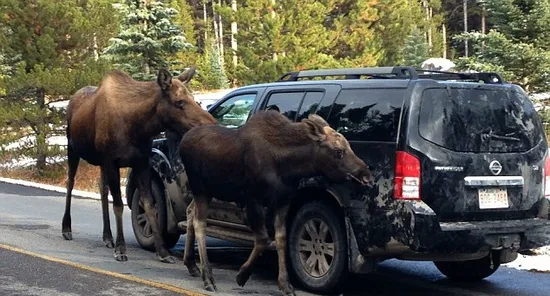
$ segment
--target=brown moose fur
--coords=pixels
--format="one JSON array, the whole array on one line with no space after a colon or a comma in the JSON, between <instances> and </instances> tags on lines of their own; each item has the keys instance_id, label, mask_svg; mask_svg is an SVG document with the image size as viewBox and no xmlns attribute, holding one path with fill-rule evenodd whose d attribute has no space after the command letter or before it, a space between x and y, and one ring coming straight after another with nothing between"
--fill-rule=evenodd
<instances>
[{"instance_id":1,"label":"brown moose fur","mask_svg":"<svg viewBox=\"0 0 550 296\"><path fill-rule=\"evenodd\" d=\"M191 68L173 80L168 70L160 69L156 81L138 82L122 71L116 70L107 74L98 87L88 86L77 91L71 99L67 108L68 169L66 205L62 223L62 234L65 239L72 240L70 207L75 175L81 158L92 164L100 167L101 172L100 187L103 221L103 241L108 248L115 248L114 255L117 261L126 261L127 257L122 225L123 206L120 189L120 167L131 167L136 175L140 197L143 202L146 215L151 224L155 240L155 247L161 262L176 263L164 246L156 215L156 209L151 195L149 157L152 145L152 138L163 130L170 129L182 134L186 131L196 126L216 123L215 119L195 102L188 87L189 82L195 73L195 68ZM109 189L113 198L113 207L116 221L117 235L116 243L114 243L110 227L108 208L108 195Z\"/></svg>"},{"instance_id":2,"label":"brown moose fur","mask_svg":"<svg viewBox=\"0 0 550 296\"><path fill-rule=\"evenodd\" d=\"M288 281L285 260L286 228L286 215L290 201L297 191L301 178L323 175L333 182L341 182L351 178L364 183L369 182L370 174L365 163L354 154L345 138L334 130L319 116L312 115L298 123L294 123L276 111L265 111L253 115L248 122L238 129L233 130L217 125L196 127L184 135L179 148L181 158L186 169L193 198L187 210L187 239L185 245L184 262L192 276L202 275L205 287L209 292L216 289L206 251L205 238L206 217L209 203L213 197L220 200L236 202L246 207L249 225L255 236L254 248L249 258L241 267L236 279L239 286L244 286L249 277L255 260L264 250L268 241L264 209L266 207L274 211L275 238L279 267L278 286L285 295L294 295L294 289ZM195 235L197 240L202 269L200 272L194 260L194 245Z\"/></svg>"}]
</instances>

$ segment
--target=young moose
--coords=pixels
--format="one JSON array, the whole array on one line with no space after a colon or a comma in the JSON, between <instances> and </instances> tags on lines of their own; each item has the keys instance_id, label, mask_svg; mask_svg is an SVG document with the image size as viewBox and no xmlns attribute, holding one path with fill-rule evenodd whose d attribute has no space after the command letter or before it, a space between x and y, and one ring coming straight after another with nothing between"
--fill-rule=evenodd
<instances>
[{"instance_id":1,"label":"young moose","mask_svg":"<svg viewBox=\"0 0 550 296\"><path fill-rule=\"evenodd\" d=\"M128 75L118 70L108 73L103 79L98 87L85 87L76 92L69 103L67 110L68 170L66 205L62 223L62 234L65 239L72 240L71 219L70 211L72 190L77 169L81 158L93 165L100 166L101 171L100 186L103 220L103 241L108 248L115 248L114 255L117 261L126 261L127 257L122 224L123 203L121 197L119 167L132 167L137 176L139 193L144 205L146 215L151 224L157 255L162 262L176 263L164 246L156 215L156 209L151 195L149 159L153 137L166 129L173 130L181 134L196 126L216 123L215 119L195 102L188 87L189 82L195 73L195 68L191 68L174 79L167 70L161 69L158 73L157 81L141 82L135 81ZM108 193L109 189L113 197L113 205L116 222L117 238L114 245L110 226L108 208Z\"/></svg>"},{"instance_id":2,"label":"young moose","mask_svg":"<svg viewBox=\"0 0 550 296\"><path fill-rule=\"evenodd\" d=\"M336 183L350 179L358 181L364 185L370 182L370 173L365 163L354 154L345 138L334 130L319 116L312 115L298 123L294 123L276 111L267 111L255 114L242 128L233 130L217 125L197 127L184 135L180 144L180 155L186 169L193 198L187 210L187 234L184 255L184 263L192 276L202 276L206 290L217 291L207 256L205 241L205 231L208 205L213 197L220 200L239 203L246 206L249 225L255 236L254 248L248 259L241 267L236 279L239 286L244 286L251 273L251 269L256 259L263 251L268 243L264 207L274 210L275 240L279 265L278 287L286 295L294 295L294 289L288 281L285 260L286 231L285 224L288 206L298 187L300 179L321 174ZM202 269L199 271L194 258L194 243L196 236Z\"/></svg>"}]
</instances>

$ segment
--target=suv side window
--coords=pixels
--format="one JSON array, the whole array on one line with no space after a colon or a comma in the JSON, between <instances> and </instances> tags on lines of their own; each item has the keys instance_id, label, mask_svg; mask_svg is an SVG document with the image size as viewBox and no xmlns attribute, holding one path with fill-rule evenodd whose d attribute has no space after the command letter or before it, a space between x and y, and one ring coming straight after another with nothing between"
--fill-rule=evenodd
<instances>
[{"instance_id":1,"label":"suv side window","mask_svg":"<svg viewBox=\"0 0 550 296\"><path fill-rule=\"evenodd\" d=\"M336 100L328 119L328 123L336 130L344 135L348 140L363 141L371 141L394 142L397 140L397 130L403 101L404 89L343 89Z\"/></svg>"},{"instance_id":2,"label":"suv side window","mask_svg":"<svg viewBox=\"0 0 550 296\"><path fill-rule=\"evenodd\" d=\"M318 107L320 102L324 95L324 92L318 91L308 91L305 96L304 98L296 119L297 123L303 119L307 118L309 114L315 113Z\"/></svg>"},{"instance_id":3,"label":"suv side window","mask_svg":"<svg viewBox=\"0 0 550 296\"><path fill-rule=\"evenodd\" d=\"M256 93L250 93L246 94L242 94L236 95L228 99L216 107L211 113L220 125L230 128L235 128L239 127L244 124L247 120L249 116L253 104L256 97Z\"/></svg>"},{"instance_id":4,"label":"suv side window","mask_svg":"<svg viewBox=\"0 0 550 296\"><path fill-rule=\"evenodd\" d=\"M273 109L278 111L290 119L294 121L301 101L304 96L304 92L303 91L299 92L278 92L270 94L266 106L265 110Z\"/></svg>"}]
</instances>

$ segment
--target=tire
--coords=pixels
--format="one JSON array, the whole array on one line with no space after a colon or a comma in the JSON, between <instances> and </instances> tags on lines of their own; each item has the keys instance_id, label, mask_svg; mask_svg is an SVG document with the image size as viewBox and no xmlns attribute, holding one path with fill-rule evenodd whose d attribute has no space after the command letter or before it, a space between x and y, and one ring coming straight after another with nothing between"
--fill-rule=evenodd
<instances>
[{"instance_id":1,"label":"tire","mask_svg":"<svg viewBox=\"0 0 550 296\"><path fill-rule=\"evenodd\" d=\"M298 211L291 223L288 242L288 250L290 265L290 270L292 274L304 288L310 291L318 293L328 293L337 290L348 272L347 265L348 252L347 245L347 236L343 221L327 204L316 201L304 204ZM309 246L304 246L300 247L300 240L305 240L311 242ZM306 264L309 260L314 260L313 268L306 268ZM327 251L326 244L332 244L333 248L333 252ZM321 229L326 229L324 238L320 235ZM321 265L321 260L325 260L326 264ZM324 240L325 245L321 245ZM325 269L320 267L325 265ZM307 229L310 229L309 234Z\"/></svg>"},{"instance_id":2,"label":"tire","mask_svg":"<svg viewBox=\"0 0 550 296\"><path fill-rule=\"evenodd\" d=\"M131 215L133 231L136 239L141 247L150 251L155 251L154 237L144 210L142 201L141 201L137 187L134 191L132 199L132 206ZM159 185L157 181L153 180L151 182L151 189L157 212L157 217L164 241L165 248L170 249L174 247L180 238L180 234L172 234L167 232L167 210L164 192L161 185Z\"/></svg>"},{"instance_id":3,"label":"tire","mask_svg":"<svg viewBox=\"0 0 550 296\"><path fill-rule=\"evenodd\" d=\"M491 266L491 259L489 255L487 256L476 260L460 261L435 261L434 263L439 271L450 279L458 281L471 282L479 281L493 274L499 267L501 263L497 260L493 260L493 266Z\"/></svg>"}]
</instances>

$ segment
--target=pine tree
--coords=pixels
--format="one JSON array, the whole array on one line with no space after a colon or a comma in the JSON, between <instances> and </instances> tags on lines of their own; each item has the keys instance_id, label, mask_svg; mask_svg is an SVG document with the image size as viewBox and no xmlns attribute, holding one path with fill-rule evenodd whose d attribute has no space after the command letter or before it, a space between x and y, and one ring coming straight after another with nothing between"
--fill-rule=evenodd
<instances>
[{"instance_id":1,"label":"pine tree","mask_svg":"<svg viewBox=\"0 0 550 296\"><path fill-rule=\"evenodd\" d=\"M550 90L550 47L550 1L536 1L532 0L514 1L487 0L486 4L488 15L488 20L495 26L484 36L478 32L457 35L454 39L461 42L467 39L472 46L473 52L468 58L460 58L457 63L457 69L469 69L479 71L497 71L504 75L506 80L519 84L528 92L541 92Z\"/></svg>"},{"instance_id":2,"label":"pine tree","mask_svg":"<svg viewBox=\"0 0 550 296\"><path fill-rule=\"evenodd\" d=\"M212 87L215 89L222 89L228 87L228 81L223 65L219 62L221 61L220 57L220 53L218 47L213 44L211 48L210 62L211 68L210 70L213 76L213 83Z\"/></svg>"},{"instance_id":3,"label":"pine tree","mask_svg":"<svg viewBox=\"0 0 550 296\"><path fill-rule=\"evenodd\" d=\"M105 51L115 62L116 66L125 70L136 79L145 80L153 79L156 74L156 69L163 67L170 68L177 62L169 58L192 47L174 20L179 12L160 1L150 0L126 0L122 3L118 3L117 8L124 17L120 33L116 37L111 39L111 43Z\"/></svg>"},{"instance_id":4,"label":"pine tree","mask_svg":"<svg viewBox=\"0 0 550 296\"><path fill-rule=\"evenodd\" d=\"M48 147L46 139L57 131L63 120L62 114L51 106L52 102L65 99L77 89L88 84L96 84L108 67L101 61L96 59L92 53L96 44L101 44L103 39L112 36L110 30L115 27L104 20L116 20L112 13L110 0L89 0L75 6L75 0L61 0L54 2L47 0L37 0L30 3L25 0L1 0L0 5L0 41L2 45L0 53L7 62L10 72L0 80L0 88L5 89L5 94L0 99L0 147L14 140L28 136L29 141L15 151L16 156L24 155L36 158L38 172L43 173L46 167L46 157L59 153L59 148ZM104 28L100 37L94 34L98 27Z\"/></svg>"},{"instance_id":5,"label":"pine tree","mask_svg":"<svg viewBox=\"0 0 550 296\"><path fill-rule=\"evenodd\" d=\"M404 59L404 64L420 68L422 62L428 58L428 45L423 31L418 28L413 28L410 34L406 37L405 41L405 45L403 49Z\"/></svg>"},{"instance_id":6,"label":"pine tree","mask_svg":"<svg viewBox=\"0 0 550 296\"><path fill-rule=\"evenodd\" d=\"M355 1L349 0L334 0L331 8L329 25L332 30L332 45L329 52L337 59L348 60L352 66L358 66L362 67L371 66L375 66L380 62L383 57L382 42L376 36L373 26L379 19L379 14L376 8L372 5L372 1L364 0Z\"/></svg>"}]
</instances>

